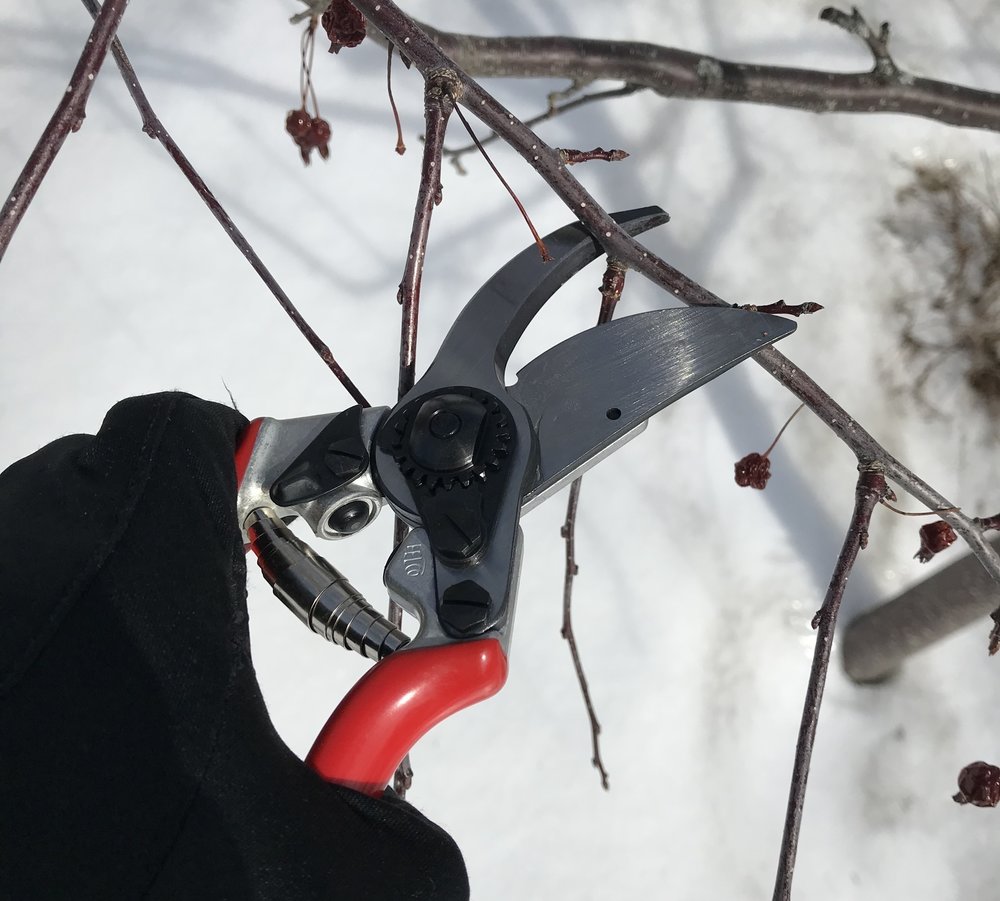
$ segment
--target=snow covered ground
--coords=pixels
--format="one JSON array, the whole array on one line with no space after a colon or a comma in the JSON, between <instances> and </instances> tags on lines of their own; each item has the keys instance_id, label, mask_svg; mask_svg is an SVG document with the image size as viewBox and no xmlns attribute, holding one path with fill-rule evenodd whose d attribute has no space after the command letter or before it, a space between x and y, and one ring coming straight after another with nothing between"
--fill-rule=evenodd
<instances>
[{"instance_id":1,"label":"snow covered ground","mask_svg":"<svg viewBox=\"0 0 1000 901\"><path fill-rule=\"evenodd\" d=\"M610 898L759 899L769 897L811 644L810 619L823 594L852 504L854 460L815 417L800 415L774 454L774 477L764 494L734 486L731 464L749 450L763 450L796 403L749 362L656 417L645 434L585 478L581 507L576 628L600 718L612 790L604 794L590 765L588 725L560 630L563 497L550 501L525 519L526 549L510 681L500 696L439 726L416 748L413 802L452 832L466 854L475 898ZM958 504L982 514L1000 508L1000 488L981 424L958 396L938 398L961 416L931 422L903 389L891 300L914 279L914 264L880 227L914 160L979 165L998 137L897 116L829 116L638 95L568 115L543 131L553 145L623 147L633 155L621 165L594 163L573 170L610 210L660 203L674 218L647 242L685 272L732 302L817 301L827 307L781 346L898 456ZM174 388L225 401L226 384L246 414L291 417L343 408L351 402L310 351L157 144L146 138L115 70L108 66L97 81L84 128L68 141L0 266L0 467L61 434L95 430L107 408L123 396ZM287 24L295 3L136 3L127 11L121 35L158 114L299 307L371 400L391 404L396 387L397 286L402 270L419 168L421 79L396 66L395 89L411 151L399 159L384 90L384 52L372 44L315 62L320 107L333 126L332 159L303 169L282 124L297 102L298 30ZM984 625L956 636L917 659L890 685L861 689L832 672L807 799L796 898L943 901L997 898L999 813L956 806L950 798L961 765L996 755L997 662L986 659ZM871 63L863 44L817 20L818 3L712 0L697 4L570 2L437 4L421 0L405 8L440 27L484 33L562 34L654 41L733 59L853 71ZM427 362L458 309L486 277L529 242L524 226L486 165L470 156L465 179L446 170L443 205L435 213L424 279L420 358ZM8 190L62 92L91 23L82 6L46 0L0 8L0 187ZM300 754L365 664L304 631L251 573L250 603L257 670L278 730ZM892 20L894 55L911 72L986 88L1000 87L997 2L884 1L863 10L873 21ZM921 579L914 522L880 510L851 585L846 618ZM513 369L550 343L592 323L597 308L596 267L567 286L528 334ZM377 598L392 522L385 516L361 537L322 549L371 598ZM544 234L572 218L514 154L497 148L493 155ZM522 119L536 113L558 83L512 81L490 85ZM620 313L662 306L664 297L632 275Z\"/></svg>"}]
</instances>

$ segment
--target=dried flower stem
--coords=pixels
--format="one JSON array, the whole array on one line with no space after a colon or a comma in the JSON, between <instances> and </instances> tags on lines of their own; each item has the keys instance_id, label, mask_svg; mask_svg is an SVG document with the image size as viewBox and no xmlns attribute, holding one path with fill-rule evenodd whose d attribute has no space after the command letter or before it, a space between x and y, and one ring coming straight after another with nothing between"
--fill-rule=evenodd
<instances>
[{"instance_id":1,"label":"dried flower stem","mask_svg":"<svg viewBox=\"0 0 1000 901\"><path fill-rule=\"evenodd\" d=\"M822 606L813 618L812 625L817 630L816 643L797 743L777 875L773 896L774 901L790 901L791 885L812 751L815 741L819 715L831 653L836 620L848 578L860 551L867 546L869 525L874 508L889 490L879 466L862 464L856 488L854 512Z\"/></svg>"},{"instance_id":2,"label":"dried flower stem","mask_svg":"<svg viewBox=\"0 0 1000 901\"><path fill-rule=\"evenodd\" d=\"M799 404L799 405L788 418L780 429L771 443L762 455L764 457L768 457L770 453L774 448L792 421L805 406L804 402Z\"/></svg>"},{"instance_id":3,"label":"dried flower stem","mask_svg":"<svg viewBox=\"0 0 1000 901\"><path fill-rule=\"evenodd\" d=\"M312 115L318 118L319 114L317 97L311 76L314 58L315 40L315 35L318 23L316 17L311 17L303 31L300 46L300 83L301 109L308 109L308 100L312 100Z\"/></svg>"},{"instance_id":4,"label":"dried flower stem","mask_svg":"<svg viewBox=\"0 0 1000 901\"><path fill-rule=\"evenodd\" d=\"M276 281L242 233L231 220L227 213L157 117L144 93L138 78L120 42L116 38L110 47L123 80L141 116L143 132L160 142L227 234L271 292L288 316L327 366L358 404L366 407L370 404L334 357L329 347L320 339ZM98 16L101 8L95 0L81 0L92 16Z\"/></svg>"},{"instance_id":5,"label":"dried flower stem","mask_svg":"<svg viewBox=\"0 0 1000 901\"><path fill-rule=\"evenodd\" d=\"M954 507L937 510L915 511L904 511L894 506L885 499L881 501L881 505L887 508L893 512L903 516L913 517L930 516L935 515L939 516L944 513L955 512L960 508Z\"/></svg>"},{"instance_id":6,"label":"dried flower stem","mask_svg":"<svg viewBox=\"0 0 1000 901\"><path fill-rule=\"evenodd\" d=\"M66 90L0 211L0 260L4 256L14 233L68 135L81 127L86 114L86 105L96 77L105 59L129 0L108 0L96 14L94 24Z\"/></svg>"},{"instance_id":7,"label":"dried flower stem","mask_svg":"<svg viewBox=\"0 0 1000 901\"><path fill-rule=\"evenodd\" d=\"M387 92L397 132L397 143L395 149L397 154L404 155L406 150L399 113L393 95L391 77L394 46L390 41L387 45L387 70L386 74L387 86Z\"/></svg>"},{"instance_id":8,"label":"dried flower stem","mask_svg":"<svg viewBox=\"0 0 1000 901\"><path fill-rule=\"evenodd\" d=\"M535 227L522 203L518 197L492 160L466 119L460 108L456 106L456 111L464 127L496 176L512 198L528 227L538 248L543 261L548 262L551 258L545 245Z\"/></svg>"}]
</instances>

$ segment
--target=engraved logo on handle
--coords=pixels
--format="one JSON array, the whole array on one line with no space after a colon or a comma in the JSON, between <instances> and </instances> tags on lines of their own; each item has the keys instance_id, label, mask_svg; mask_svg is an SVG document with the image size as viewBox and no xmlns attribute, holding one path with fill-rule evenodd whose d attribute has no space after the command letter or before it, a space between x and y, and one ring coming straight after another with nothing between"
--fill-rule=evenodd
<instances>
[{"instance_id":1,"label":"engraved logo on handle","mask_svg":"<svg viewBox=\"0 0 1000 901\"><path fill-rule=\"evenodd\" d=\"M402 559L405 574L412 579L423 575L425 568L425 562L423 546L420 542L408 544L405 546Z\"/></svg>"}]
</instances>

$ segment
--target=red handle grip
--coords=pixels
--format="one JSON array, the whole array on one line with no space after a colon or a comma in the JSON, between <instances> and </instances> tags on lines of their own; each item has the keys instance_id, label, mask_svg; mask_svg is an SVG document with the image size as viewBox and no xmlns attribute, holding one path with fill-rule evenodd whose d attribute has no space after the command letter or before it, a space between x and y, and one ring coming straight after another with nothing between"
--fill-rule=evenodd
<instances>
[{"instance_id":1,"label":"red handle grip","mask_svg":"<svg viewBox=\"0 0 1000 901\"><path fill-rule=\"evenodd\" d=\"M378 663L360 679L337 707L315 741L306 761L322 778L374 796L381 794L401 760L426 732L453 713L493 696L503 687L507 676L507 659L497 639L482 639L434 647L398 651Z\"/></svg>"},{"instance_id":2,"label":"red handle grip","mask_svg":"<svg viewBox=\"0 0 1000 901\"><path fill-rule=\"evenodd\" d=\"M249 463L263 419L258 418L251 421L239 436L235 454L236 479L237 487L241 485Z\"/></svg>"}]
</instances>

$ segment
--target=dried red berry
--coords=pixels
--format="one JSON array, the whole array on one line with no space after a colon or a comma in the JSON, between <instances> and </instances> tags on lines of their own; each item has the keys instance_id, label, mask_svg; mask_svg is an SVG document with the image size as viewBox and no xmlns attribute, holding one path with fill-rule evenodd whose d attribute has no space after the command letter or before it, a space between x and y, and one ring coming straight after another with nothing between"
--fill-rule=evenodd
<instances>
[{"instance_id":1,"label":"dried red berry","mask_svg":"<svg viewBox=\"0 0 1000 901\"><path fill-rule=\"evenodd\" d=\"M735 464L735 482L741 487L753 487L759 490L763 490L771 476L770 469L770 461L768 457L756 452L752 452L744 457Z\"/></svg>"},{"instance_id":2,"label":"dried red berry","mask_svg":"<svg viewBox=\"0 0 1000 901\"><path fill-rule=\"evenodd\" d=\"M974 521L985 531L994 530L1000 531L1000 513L991 516L982 518L978 518Z\"/></svg>"},{"instance_id":3,"label":"dried red berry","mask_svg":"<svg viewBox=\"0 0 1000 901\"><path fill-rule=\"evenodd\" d=\"M331 128L328 122L320 117L311 117L305 109L291 111L286 118L286 130L292 137L299 149L303 161L307 166L310 162L311 151L317 149L323 159L327 159L329 155L328 145L331 135Z\"/></svg>"},{"instance_id":4,"label":"dried red berry","mask_svg":"<svg viewBox=\"0 0 1000 901\"><path fill-rule=\"evenodd\" d=\"M996 807L1000 802L1000 767L988 764L982 761L976 761L963 768L959 774L958 781L959 792L954 795L952 799L961 804L971 804L978 807Z\"/></svg>"},{"instance_id":5,"label":"dried red berry","mask_svg":"<svg viewBox=\"0 0 1000 901\"><path fill-rule=\"evenodd\" d=\"M291 110L287 115L285 126L287 133L298 143L309 133L312 120L312 118L305 109Z\"/></svg>"},{"instance_id":6,"label":"dried red berry","mask_svg":"<svg viewBox=\"0 0 1000 901\"><path fill-rule=\"evenodd\" d=\"M331 42L329 52L337 53L344 47L353 47L358 45L364 40L366 32L366 24L363 14L347 0L334 0L322 15L321 23L324 30Z\"/></svg>"},{"instance_id":7,"label":"dried red berry","mask_svg":"<svg viewBox=\"0 0 1000 901\"><path fill-rule=\"evenodd\" d=\"M313 117L309 131L308 140L310 147L317 149L323 159L328 159L329 155L329 150L328 145L331 135L331 127L327 121L319 117Z\"/></svg>"},{"instance_id":8,"label":"dried red berry","mask_svg":"<svg viewBox=\"0 0 1000 901\"><path fill-rule=\"evenodd\" d=\"M925 563L938 553L944 550L957 540L957 535L949 524L940 520L923 526L919 531L921 542L920 548L915 556L920 562Z\"/></svg>"}]
</instances>

